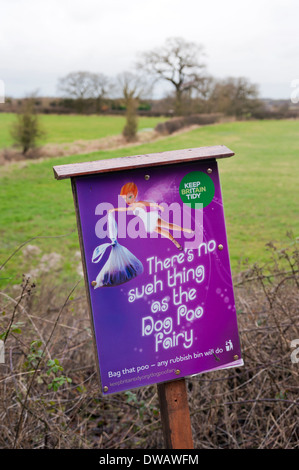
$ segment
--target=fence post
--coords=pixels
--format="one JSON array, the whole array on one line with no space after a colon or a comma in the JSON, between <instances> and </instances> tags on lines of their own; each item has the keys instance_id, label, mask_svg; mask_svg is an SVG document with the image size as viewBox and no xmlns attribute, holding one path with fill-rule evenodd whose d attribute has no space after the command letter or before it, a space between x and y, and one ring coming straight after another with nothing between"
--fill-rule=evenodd
<instances>
[{"instance_id":1,"label":"fence post","mask_svg":"<svg viewBox=\"0 0 299 470\"><path fill-rule=\"evenodd\" d=\"M157 386L160 405L160 409L162 426L164 436L165 446L168 449L194 449L193 443L189 407L185 379L181 379L159 384Z\"/></svg>"}]
</instances>

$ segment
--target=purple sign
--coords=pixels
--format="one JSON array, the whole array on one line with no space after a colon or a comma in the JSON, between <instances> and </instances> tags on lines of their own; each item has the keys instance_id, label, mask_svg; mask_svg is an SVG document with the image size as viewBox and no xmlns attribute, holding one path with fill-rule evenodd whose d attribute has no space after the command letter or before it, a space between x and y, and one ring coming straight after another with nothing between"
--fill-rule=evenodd
<instances>
[{"instance_id":1,"label":"purple sign","mask_svg":"<svg viewBox=\"0 0 299 470\"><path fill-rule=\"evenodd\" d=\"M206 160L202 162L183 163L159 167L143 168L79 177L75 179L94 329L103 394L108 394L214 370L242 365L232 282L221 193L216 160Z\"/></svg>"}]
</instances>

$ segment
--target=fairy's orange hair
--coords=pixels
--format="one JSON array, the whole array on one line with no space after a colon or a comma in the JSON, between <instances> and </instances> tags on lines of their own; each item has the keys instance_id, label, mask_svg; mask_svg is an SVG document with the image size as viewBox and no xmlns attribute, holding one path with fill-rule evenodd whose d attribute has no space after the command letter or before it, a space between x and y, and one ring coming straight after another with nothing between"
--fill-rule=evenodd
<instances>
[{"instance_id":1,"label":"fairy's orange hair","mask_svg":"<svg viewBox=\"0 0 299 470\"><path fill-rule=\"evenodd\" d=\"M121 189L120 195L122 196L126 196L128 193L132 192L136 198L138 191L136 184L132 182L129 183L126 183Z\"/></svg>"}]
</instances>

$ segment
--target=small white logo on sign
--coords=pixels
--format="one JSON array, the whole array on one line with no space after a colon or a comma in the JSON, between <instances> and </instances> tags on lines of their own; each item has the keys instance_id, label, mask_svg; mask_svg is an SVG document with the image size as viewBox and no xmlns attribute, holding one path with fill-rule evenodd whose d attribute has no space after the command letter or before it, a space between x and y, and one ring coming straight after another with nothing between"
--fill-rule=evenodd
<instances>
[{"instance_id":1,"label":"small white logo on sign","mask_svg":"<svg viewBox=\"0 0 299 470\"><path fill-rule=\"evenodd\" d=\"M299 79L293 79L291 83L291 87L294 88L294 89L291 94L291 102L295 104L297 104L299 101Z\"/></svg>"},{"instance_id":2,"label":"small white logo on sign","mask_svg":"<svg viewBox=\"0 0 299 470\"><path fill-rule=\"evenodd\" d=\"M0 79L0 104L3 103L1 104L5 103L5 86L4 81Z\"/></svg>"},{"instance_id":3,"label":"small white logo on sign","mask_svg":"<svg viewBox=\"0 0 299 470\"><path fill-rule=\"evenodd\" d=\"M0 365L1 363L4 364L5 362L5 348L4 343L1 339L0 341Z\"/></svg>"},{"instance_id":4,"label":"small white logo on sign","mask_svg":"<svg viewBox=\"0 0 299 470\"><path fill-rule=\"evenodd\" d=\"M293 364L298 363L299 363L299 339L293 339L291 343L291 348L296 348L291 354L291 361Z\"/></svg>"}]
</instances>

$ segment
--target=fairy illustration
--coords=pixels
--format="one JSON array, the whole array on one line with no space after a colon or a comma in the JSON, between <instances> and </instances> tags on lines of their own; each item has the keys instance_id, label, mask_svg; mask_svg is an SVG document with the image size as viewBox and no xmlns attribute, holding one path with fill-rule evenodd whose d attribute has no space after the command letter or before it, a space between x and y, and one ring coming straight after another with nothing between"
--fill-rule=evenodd
<instances>
[{"instance_id":1,"label":"fairy illustration","mask_svg":"<svg viewBox=\"0 0 299 470\"><path fill-rule=\"evenodd\" d=\"M176 224L167 222L161 218L159 211L164 212L164 207L156 203L152 202L137 200L138 193L138 189L135 183L129 182L124 185L121 189L120 195L124 198L128 207L122 208L117 208L109 210L110 213L117 211L131 211L141 219L144 225L146 232L149 233L156 232L160 234L164 237L170 239L179 250L184 250L181 245L168 230L177 231L182 231L188 233L195 233L192 229L182 227Z\"/></svg>"},{"instance_id":2,"label":"fairy illustration","mask_svg":"<svg viewBox=\"0 0 299 470\"><path fill-rule=\"evenodd\" d=\"M114 217L113 212L120 211L130 211L141 219L147 233L155 232L172 241L179 250L184 250L180 244L172 235L168 230L181 231L188 233L195 233L191 229L182 227L176 224L170 223L162 219L159 212L163 212L165 207L153 202L137 200L138 190L135 183L131 182L125 184L121 189L120 195L123 197L128 207L115 208L108 211L108 236L112 242L102 244L96 247L92 256L92 262L97 263L102 259L106 251L110 248L110 254L106 262L97 276L96 280L92 284L95 288L116 286L122 284L131 280L143 272L143 266L140 260L125 247L120 244L117 239L117 224Z\"/></svg>"}]
</instances>

